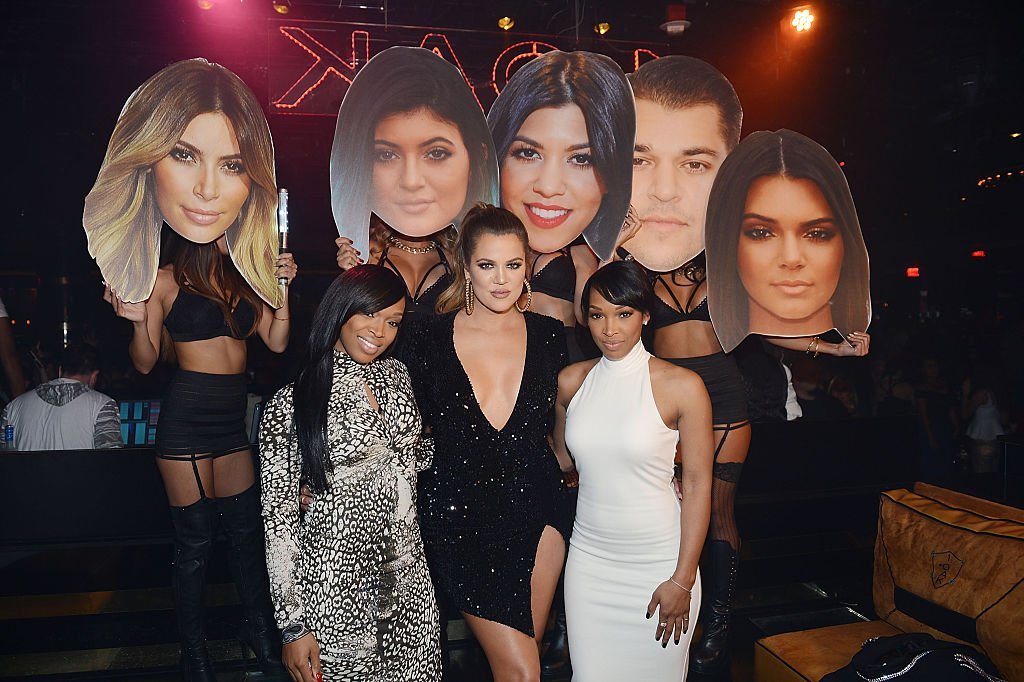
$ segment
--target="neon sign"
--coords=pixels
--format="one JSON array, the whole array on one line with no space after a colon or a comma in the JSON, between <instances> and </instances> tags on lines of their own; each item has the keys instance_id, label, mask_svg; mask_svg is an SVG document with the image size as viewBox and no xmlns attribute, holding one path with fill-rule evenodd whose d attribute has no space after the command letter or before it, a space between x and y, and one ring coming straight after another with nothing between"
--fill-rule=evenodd
<instances>
[{"instance_id":1,"label":"neon sign","mask_svg":"<svg viewBox=\"0 0 1024 682\"><path fill-rule=\"evenodd\" d=\"M515 71L530 60L552 50L577 48L558 44L563 38L551 36L508 44L508 34L451 29L440 32L435 29L326 22L283 22L271 21L270 32L270 112L281 114L336 116L342 98L355 75L374 53L394 45L413 45L431 50L457 67L466 80L482 108L487 109ZM578 48L603 53L619 60L628 55L629 63L619 63L626 71L635 70L639 65L659 56L651 47L664 51L665 45L644 45L600 39L580 43ZM495 57L495 42L502 46Z\"/></svg>"}]
</instances>

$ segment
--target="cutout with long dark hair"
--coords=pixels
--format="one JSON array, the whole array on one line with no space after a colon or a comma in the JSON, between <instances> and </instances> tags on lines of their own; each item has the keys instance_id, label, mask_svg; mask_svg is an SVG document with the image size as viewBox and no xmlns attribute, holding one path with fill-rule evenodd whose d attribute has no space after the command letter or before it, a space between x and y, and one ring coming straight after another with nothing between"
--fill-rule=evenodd
<instances>
[{"instance_id":1,"label":"cutout with long dark hair","mask_svg":"<svg viewBox=\"0 0 1024 682\"><path fill-rule=\"evenodd\" d=\"M579 106L584 116L594 169L605 190L599 209L590 224L583 231L586 242L602 261L609 259L629 207L631 189L636 120L632 91L621 68L608 56L582 51L569 52L553 51L535 59L517 71L491 107L487 118L500 168L526 118L536 110L547 107Z\"/></svg>"},{"instance_id":2,"label":"cutout with long dark hair","mask_svg":"<svg viewBox=\"0 0 1024 682\"><path fill-rule=\"evenodd\" d=\"M827 201L843 239L844 251L838 284L832 298L832 318L835 327L845 336L851 332L866 330L871 318L868 256L851 192L843 171L827 150L810 138L790 130L781 129L773 132L761 131L750 134L726 158L719 170L709 196L705 233L708 278L708 303L714 329L725 352L733 350L749 332L747 293L742 283L737 265L738 239L749 189L757 178L773 176L808 180L814 183Z\"/></svg>"},{"instance_id":3,"label":"cutout with long dark hair","mask_svg":"<svg viewBox=\"0 0 1024 682\"><path fill-rule=\"evenodd\" d=\"M313 317L306 351L302 367L293 389L293 409L295 430L302 459L302 480L307 481L313 492L322 492L328 488L327 474L331 469L326 432L328 409L333 377L333 353L343 324L356 314L372 314L396 304L406 296L406 288L401 278L389 269L374 265L360 265L352 268L337 277L327 290ZM381 357L390 353L390 346Z\"/></svg>"}]
</instances>

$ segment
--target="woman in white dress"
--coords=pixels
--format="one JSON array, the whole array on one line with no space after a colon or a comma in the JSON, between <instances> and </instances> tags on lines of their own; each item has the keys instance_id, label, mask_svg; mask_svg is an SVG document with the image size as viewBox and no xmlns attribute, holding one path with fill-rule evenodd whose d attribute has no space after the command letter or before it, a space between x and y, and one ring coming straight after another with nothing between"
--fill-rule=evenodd
<instances>
[{"instance_id":1,"label":"woman in white dress","mask_svg":"<svg viewBox=\"0 0 1024 682\"><path fill-rule=\"evenodd\" d=\"M569 643L573 656L574 682L607 682L632 679L648 682L678 682L685 679L689 644L700 605L699 558L709 523L713 449L710 399L698 374L651 356L641 343L641 331L648 320L653 293L645 275L635 263L620 260L599 269L585 285L582 302L585 318L603 358L572 364L559 374L554 443L563 471L577 465L579 481L578 505L565 573L565 594ZM681 504L672 484L676 441L682 444Z\"/></svg>"}]
</instances>

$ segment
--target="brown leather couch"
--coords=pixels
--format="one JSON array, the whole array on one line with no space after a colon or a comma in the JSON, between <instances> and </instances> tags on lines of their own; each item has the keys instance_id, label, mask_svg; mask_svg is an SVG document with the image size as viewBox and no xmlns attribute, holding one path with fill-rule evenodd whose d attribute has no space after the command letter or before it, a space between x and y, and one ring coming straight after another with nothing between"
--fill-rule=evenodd
<instances>
[{"instance_id":1,"label":"brown leather couch","mask_svg":"<svg viewBox=\"0 0 1024 682\"><path fill-rule=\"evenodd\" d=\"M875 611L882 619L780 634L760 639L755 646L755 679L759 682L817 682L825 675L847 664L866 639L909 632L926 632L942 639L968 644L987 654L1009 682L1024 682L1024 511L919 482L912 490L891 490L881 494L874 558L873 597Z\"/></svg>"}]
</instances>

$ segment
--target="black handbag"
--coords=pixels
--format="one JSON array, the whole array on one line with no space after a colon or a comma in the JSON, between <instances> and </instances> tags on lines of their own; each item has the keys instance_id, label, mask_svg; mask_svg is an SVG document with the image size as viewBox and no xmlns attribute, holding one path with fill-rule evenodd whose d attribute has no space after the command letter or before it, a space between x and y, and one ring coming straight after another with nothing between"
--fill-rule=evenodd
<instances>
[{"instance_id":1,"label":"black handbag","mask_svg":"<svg viewBox=\"0 0 1024 682\"><path fill-rule=\"evenodd\" d=\"M926 633L910 633L905 634L868 639L848 665L823 677L820 682L937 682L1005 682L987 656L968 646L939 640Z\"/></svg>"}]
</instances>

